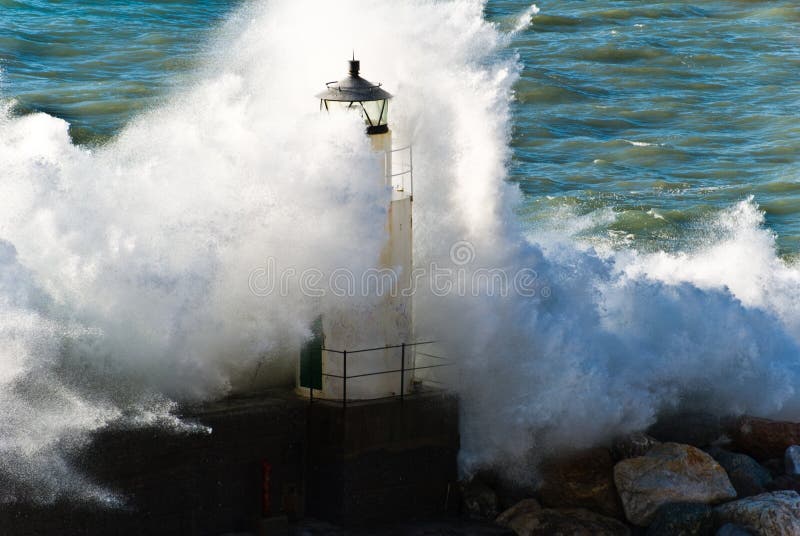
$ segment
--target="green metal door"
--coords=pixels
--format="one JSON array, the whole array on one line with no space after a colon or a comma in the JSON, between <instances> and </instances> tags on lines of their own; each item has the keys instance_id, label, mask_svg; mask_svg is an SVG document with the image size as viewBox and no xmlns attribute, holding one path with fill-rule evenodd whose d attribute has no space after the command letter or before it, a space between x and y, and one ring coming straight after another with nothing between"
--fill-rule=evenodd
<instances>
[{"instance_id":1,"label":"green metal door","mask_svg":"<svg viewBox=\"0 0 800 536\"><path fill-rule=\"evenodd\" d=\"M312 335L311 339L305 342L301 350L300 361L300 387L322 390L322 355L323 339L322 318L321 316L316 319L312 325Z\"/></svg>"}]
</instances>

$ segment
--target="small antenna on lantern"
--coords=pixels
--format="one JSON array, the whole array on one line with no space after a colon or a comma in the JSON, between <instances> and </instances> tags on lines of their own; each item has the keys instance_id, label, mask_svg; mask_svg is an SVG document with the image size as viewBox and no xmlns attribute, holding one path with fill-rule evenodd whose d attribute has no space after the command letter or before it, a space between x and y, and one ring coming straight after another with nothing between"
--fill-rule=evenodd
<instances>
[{"instance_id":1,"label":"small antenna on lantern","mask_svg":"<svg viewBox=\"0 0 800 536\"><path fill-rule=\"evenodd\" d=\"M356 60L355 59L354 49L352 55L352 60L348 63L350 63L350 75L354 77L358 77L359 76L360 66L360 61Z\"/></svg>"}]
</instances>

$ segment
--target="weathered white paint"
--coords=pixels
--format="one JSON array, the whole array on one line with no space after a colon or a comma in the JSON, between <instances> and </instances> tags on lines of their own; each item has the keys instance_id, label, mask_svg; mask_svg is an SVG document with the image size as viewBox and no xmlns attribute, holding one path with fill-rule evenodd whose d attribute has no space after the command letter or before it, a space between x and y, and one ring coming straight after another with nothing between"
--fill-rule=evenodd
<instances>
[{"instance_id":1,"label":"weathered white paint","mask_svg":"<svg viewBox=\"0 0 800 536\"><path fill-rule=\"evenodd\" d=\"M394 288L390 290L386 284L383 290L383 299L379 307L370 311L343 311L339 314L328 314L323 319L324 346L338 350L353 350L368 347L376 347L413 342L413 299L410 293L413 267L413 243L412 214L413 192L392 188L386 225L388 240L378 261L378 270L391 270L395 279ZM347 400L369 399L397 395L400 391L400 372L347 380ZM360 374L399 370L401 366L401 350L397 348L348 355L347 376ZM383 157L383 176L379 178L389 188L392 184L392 135L390 131L384 134L370 135L374 151ZM341 400L343 392L342 379L323 377L323 389L314 391L314 397ZM323 352L323 373L343 375L343 359L340 354ZM405 349L405 369L414 368L414 347ZM413 372L405 372L404 390L407 394L412 388ZM300 369L298 360L296 391L301 395L309 396L309 389L299 387Z\"/></svg>"}]
</instances>

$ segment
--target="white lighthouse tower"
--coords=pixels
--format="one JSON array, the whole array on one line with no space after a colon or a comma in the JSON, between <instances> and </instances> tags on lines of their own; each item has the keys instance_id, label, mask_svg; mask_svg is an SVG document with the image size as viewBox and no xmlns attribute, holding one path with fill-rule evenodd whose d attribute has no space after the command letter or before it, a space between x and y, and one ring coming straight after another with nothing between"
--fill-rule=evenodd
<instances>
[{"instance_id":1,"label":"white lighthouse tower","mask_svg":"<svg viewBox=\"0 0 800 536\"><path fill-rule=\"evenodd\" d=\"M394 148L388 122L390 93L360 76L360 62L354 59L349 62L349 75L340 81L326 83L326 90L318 95L321 111L333 113L341 112L358 113L364 121L373 150L382 164L382 175L377 177L364 177L364 181L381 181L387 189L387 241L376 264L375 274L366 274L365 280L374 282L381 302L375 309L366 313L343 312L318 318L312 330L315 336L301 350L297 374L297 392L305 396L340 401L380 398L408 393L412 387L414 356L413 346L405 346L413 342L411 276L413 267L412 244L412 221L413 179L410 147Z\"/></svg>"}]
</instances>

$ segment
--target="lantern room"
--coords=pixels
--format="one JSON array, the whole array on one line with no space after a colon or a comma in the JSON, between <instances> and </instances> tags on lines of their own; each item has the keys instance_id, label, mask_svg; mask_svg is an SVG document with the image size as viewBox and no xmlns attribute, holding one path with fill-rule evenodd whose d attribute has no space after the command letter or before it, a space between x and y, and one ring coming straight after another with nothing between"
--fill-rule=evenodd
<instances>
[{"instance_id":1,"label":"lantern room","mask_svg":"<svg viewBox=\"0 0 800 536\"><path fill-rule=\"evenodd\" d=\"M360 61L354 59L349 62L350 66L349 73L347 77L339 81L327 83L325 91L317 95L320 100L320 108L327 111L348 110L359 112L367 125L367 134L382 134L388 132L388 101L393 97L390 93L381 88L381 84L375 84L365 79L360 76Z\"/></svg>"}]
</instances>

